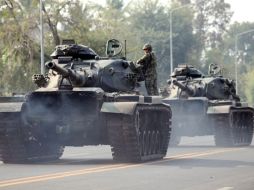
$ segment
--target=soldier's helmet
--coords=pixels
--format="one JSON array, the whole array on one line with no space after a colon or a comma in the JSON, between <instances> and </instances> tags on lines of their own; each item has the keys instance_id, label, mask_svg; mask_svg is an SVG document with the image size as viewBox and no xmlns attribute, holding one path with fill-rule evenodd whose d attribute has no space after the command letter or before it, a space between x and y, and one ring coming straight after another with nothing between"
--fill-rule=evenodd
<instances>
[{"instance_id":1,"label":"soldier's helmet","mask_svg":"<svg viewBox=\"0 0 254 190\"><path fill-rule=\"evenodd\" d=\"M152 50L152 46L151 45L147 43L147 44L144 45L142 49L145 50L153 51Z\"/></svg>"}]
</instances>

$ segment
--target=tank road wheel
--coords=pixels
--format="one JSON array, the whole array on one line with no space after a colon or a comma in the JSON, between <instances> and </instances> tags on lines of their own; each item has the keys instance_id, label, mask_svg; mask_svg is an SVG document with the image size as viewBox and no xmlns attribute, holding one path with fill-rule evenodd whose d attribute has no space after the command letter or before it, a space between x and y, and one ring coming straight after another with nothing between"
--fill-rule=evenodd
<instances>
[{"instance_id":1,"label":"tank road wheel","mask_svg":"<svg viewBox=\"0 0 254 190\"><path fill-rule=\"evenodd\" d=\"M236 126L235 134L238 147L239 146L247 146L251 144L253 135L253 114L250 112L240 112L240 111L236 113L237 117L235 124Z\"/></svg>"},{"instance_id":2,"label":"tank road wheel","mask_svg":"<svg viewBox=\"0 0 254 190\"><path fill-rule=\"evenodd\" d=\"M225 146L229 147L236 146L247 146L251 144L253 135L253 113L251 110L247 109L243 109L237 110L231 110L231 111L229 115L220 116L218 120L217 124L215 127L215 142L216 146Z\"/></svg>"},{"instance_id":3,"label":"tank road wheel","mask_svg":"<svg viewBox=\"0 0 254 190\"><path fill-rule=\"evenodd\" d=\"M108 118L108 132L113 158L114 160L128 162L138 162L150 160L155 159L161 159L166 155L169 141L170 131L171 110L167 107L157 105L151 108L151 105L148 106L144 105L138 105L133 115L111 114Z\"/></svg>"},{"instance_id":4,"label":"tank road wheel","mask_svg":"<svg viewBox=\"0 0 254 190\"><path fill-rule=\"evenodd\" d=\"M146 134L144 131L140 131L139 133L141 134L141 138L139 139L141 151L141 154L144 155L146 150L145 149Z\"/></svg>"},{"instance_id":5,"label":"tank road wheel","mask_svg":"<svg viewBox=\"0 0 254 190\"><path fill-rule=\"evenodd\" d=\"M154 154L156 153L155 145L156 139L156 133L154 130L151 135L151 153Z\"/></svg>"},{"instance_id":6,"label":"tank road wheel","mask_svg":"<svg viewBox=\"0 0 254 190\"><path fill-rule=\"evenodd\" d=\"M151 133L148 129L145 143L146 151L146 155L150 155L151 143L150 139L151 135Z\"/></svg>"},{"instance_id":7,"label":"tank road wheel","mask_svg":"<svg viewBox=\"0 0 254 190\"><path fill-rule=\"evenodd\" d=\"M160 153L158 152L159 150L161 145L160 140L160 133L157 129L155 139L155 153Z\"/></svg>"}]
</instances>

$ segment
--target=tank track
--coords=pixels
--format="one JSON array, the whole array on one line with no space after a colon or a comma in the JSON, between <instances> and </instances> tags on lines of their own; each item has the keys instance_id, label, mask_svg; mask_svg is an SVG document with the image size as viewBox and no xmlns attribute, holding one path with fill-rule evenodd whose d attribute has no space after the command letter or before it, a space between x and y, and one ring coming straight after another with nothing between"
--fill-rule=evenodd
<instances>
[{"instance_id":1,"label":"tank track","mask_svg":"<svg viewBox=\"0 0 254 190\"><path fill-rule=\"evenodd\" d=\"M1 129L0 136L0 160L4 162L4 163L19 162L23 160L25 160L26 156L25 145L24 147L24 142L21 141L20 135L20 131L16 128L9 128L7 129Z\"/></svg>"},{"instance_id":2,"label":"tank track","mask_svg":"<svg viewBox=\"0 0 254 190\"><path fill-rule=\"evenodd\" d=\"M6 135L0 135L0 160L1 160L5 163L25 163L34 162L49 161L59 159L62 155L64 150L62 146L57 145L53 144L41 145L39 142L37 145L33 144L33 145L25 143L21 138L18 133L14 132L14 133Z\"/></svg>"},{"instance_id":3,"label":"tank track","mask_svg":"<svg viewBox=\"0 0 254 190\"><path fill-rule=\"evenodd\" d=\"M164 106L155 105L151 106L142 105L138 105L133 115L115 114L110 115L107 122L109 139L111 147L113 159L117 161L130 162L139 162L153 160L158 159L162 159L166 155L168 147L170 136L171 126L171 110Z\"/></svg>"},{"instance_id":4,"label":"tank track","mask_svg":"<svg viewBox=\"0 0 254 190\"><path fill-rule=\"evenodd\" d=\"M244 108L238 109L234 109L234 108L230 110L229 114L225 114L221 116L216 117L215 128L215 133L214 137L216 146L232 147L237 146L247 146L251 144L253 136L253 118L254 114L252 109Z\"/></svg>"},{"instance_id":5,"label":"tank track","mask_svg":"<svg viewBox=\"0 0 254 190\"><path fill-rule=\"evenodd\" d=\"M11 118L6 118L1 121L0 126L0 160L6 163L24 163L41 161L45 161L59 159L62 155L64 150L63 146L61 146L55 143L46 142L40 142L32 140L29 141L22 127L19 119L9 120ZM11 115L13 113L7 113Z\"/></svg>"}]
</instances>

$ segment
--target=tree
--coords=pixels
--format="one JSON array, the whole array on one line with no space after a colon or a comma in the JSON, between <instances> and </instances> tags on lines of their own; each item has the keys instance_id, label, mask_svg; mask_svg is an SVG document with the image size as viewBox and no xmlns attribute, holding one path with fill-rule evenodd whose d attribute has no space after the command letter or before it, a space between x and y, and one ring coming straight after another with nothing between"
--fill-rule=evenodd
<instances>
[{"instance_id":1,"label":"tree","mask_svg":"<svg viewBox=\"0 0 254 190\"><path fill-rule=\"evenodd\" d=\"M1 76L0 84L2 91L6 92L21 91L26 91L32 87L30 82L25 78L28 76L34 71L35 67L34 61L35 61L38 55L38 47L34 42L34 32L37 28L35 19L31 19L35 13L30 6L34 6L32 1L22 1L22 2L11 0L6 0L2 1L0 14L1 18L0 25L4 26L6 27L1 27L0 34L0 40L3 45L1 53L2 62L0 70ZM26 13L31 10L30 14ZM8 83L5 81L9 81Z\"/></svg>"},{"instance_id":2,"label":"tree","mask_svg":"<svg viewBox=\"0 0 254 190\"><path fill-rule=\"evenodd\" d=\"M194 15L191 7L181 7L183 8L177 10L173 12L172 17L173 47L173 53L174 67L175 67L180 64L189 64L196 65L196 62L191 62L190 64L190 57L193 58L197 59L194 48L197 42L194 35L193 34L193 17ZM174 3L171 7L170 11L182 6L182 5L178 3Z\"/></svg>"},{"instance_id":3,"label":"tree","mask_svg":"<svg viewBox=\"0 0 254 190\"><path fill-rule=\"evenodd\" d=\"M241 23L235 22L236 23L232 24L227 34L224 38L225 40L225 49L228 56L232 56L234 54L231 52L237 53L238 59L240 64L246 64L250 65L254 63L254 31L252 33L251 30L254 30L254 24L254 23L246 22ZM238 52L234 52L235 50L235 45L237 39L237 46ZM245 34L242 34L247 31L250 31ZM241 35L237 37L240 33Z\"/></svg>"},{"instance_id":4,"label":"tree","mask_svg":"<svg viewBox=\"0 0 254 190\"><path fill-rule=\"evenodd\" d=\"M244 73L246 74L241 76L242 81L241 82L244 86L244 88L240 90L243 90L244 97L244 99L248 101L249 103L253 105L254 103L254 81L253 83L254 79L254 70L252 67L252 69L248 71L250 72Z\"/></svg>"},{"instance_id":5,"label":"tree","mask_svg":"<svg viewBox=\"0 0 254 190\"><path fill-rule=\"evenodd\" d=\"M194 27L193 33L195 36L195 40L193 46L193 54L189 58L189 63L198 66L203 72L207 72L210 63L216 63L220 65L224 68L232 68L227 65L223 64L227 59L224 52L225 48L224 41L224 37L227 33L232 15L229 4L224 2L224 0L213 0L209 1L201 0L194 0L194 12L193 29ZM228 75L231 75L230 71L225 73Z\"/></svg>"},{"instance_id":6,"label":"tree","mask_svg":"<svg viewBox=\"0 0 254 190\"><path fill-rule=\"evenodd\" d=\"M237 55L237 57L238 89L239 93L242 98L247 99L250 101L253 99L250 92L250 89L246 89L251 87L254 83L252 79L252 71L254 68L254 31L245 34L244 33L244 32L249 31L253 29L254 30L254 23L246 22L241 23L235 22L230 27L227 33L224 37L224 48L225 60L225 65L232 65L231 73L233 73L233 78L235 78L235 59ZM235 52L235 47L236 41L237 39L237 46L238 52ZM250 77L249 80L246 76ZM244 34L242 35L236 36L240 34Z\"/></svg>"},{"instance_id":7,"label":"tree","mask_svg":"<svg viewBox=\"0 0 254 190\"><path fill-rule=\"evenodd\" d=\"M226 32L232 16L232 12L230 10L230 4L224 2L224 0L212 0L208 1L204 0L196 0L195 3L196 11L195 9L196 15L194 22L195 26L194 25L196 35L199 40L200 44L199 46L200 52L204 51L208 48L218 48L221 44L223 41L223 35Z\"/></svg>"}]
</instances>

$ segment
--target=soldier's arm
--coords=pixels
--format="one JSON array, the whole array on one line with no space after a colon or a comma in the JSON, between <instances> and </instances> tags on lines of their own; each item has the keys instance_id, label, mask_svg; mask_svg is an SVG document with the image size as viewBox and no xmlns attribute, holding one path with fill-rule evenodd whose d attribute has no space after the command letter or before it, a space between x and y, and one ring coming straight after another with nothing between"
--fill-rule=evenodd
<instances>
[{"instance_id":1,"label":"soldier's arm","mask_svg":"<svg viewBox=\"0 0 254 190\"><path fill-rule=\"evenodd\" d=\"M137 61L137 64L141 64L141 65L145 64L148 58L149 58L149 54L145 54L144 56Z\"/></svg>"}]
</instances>

